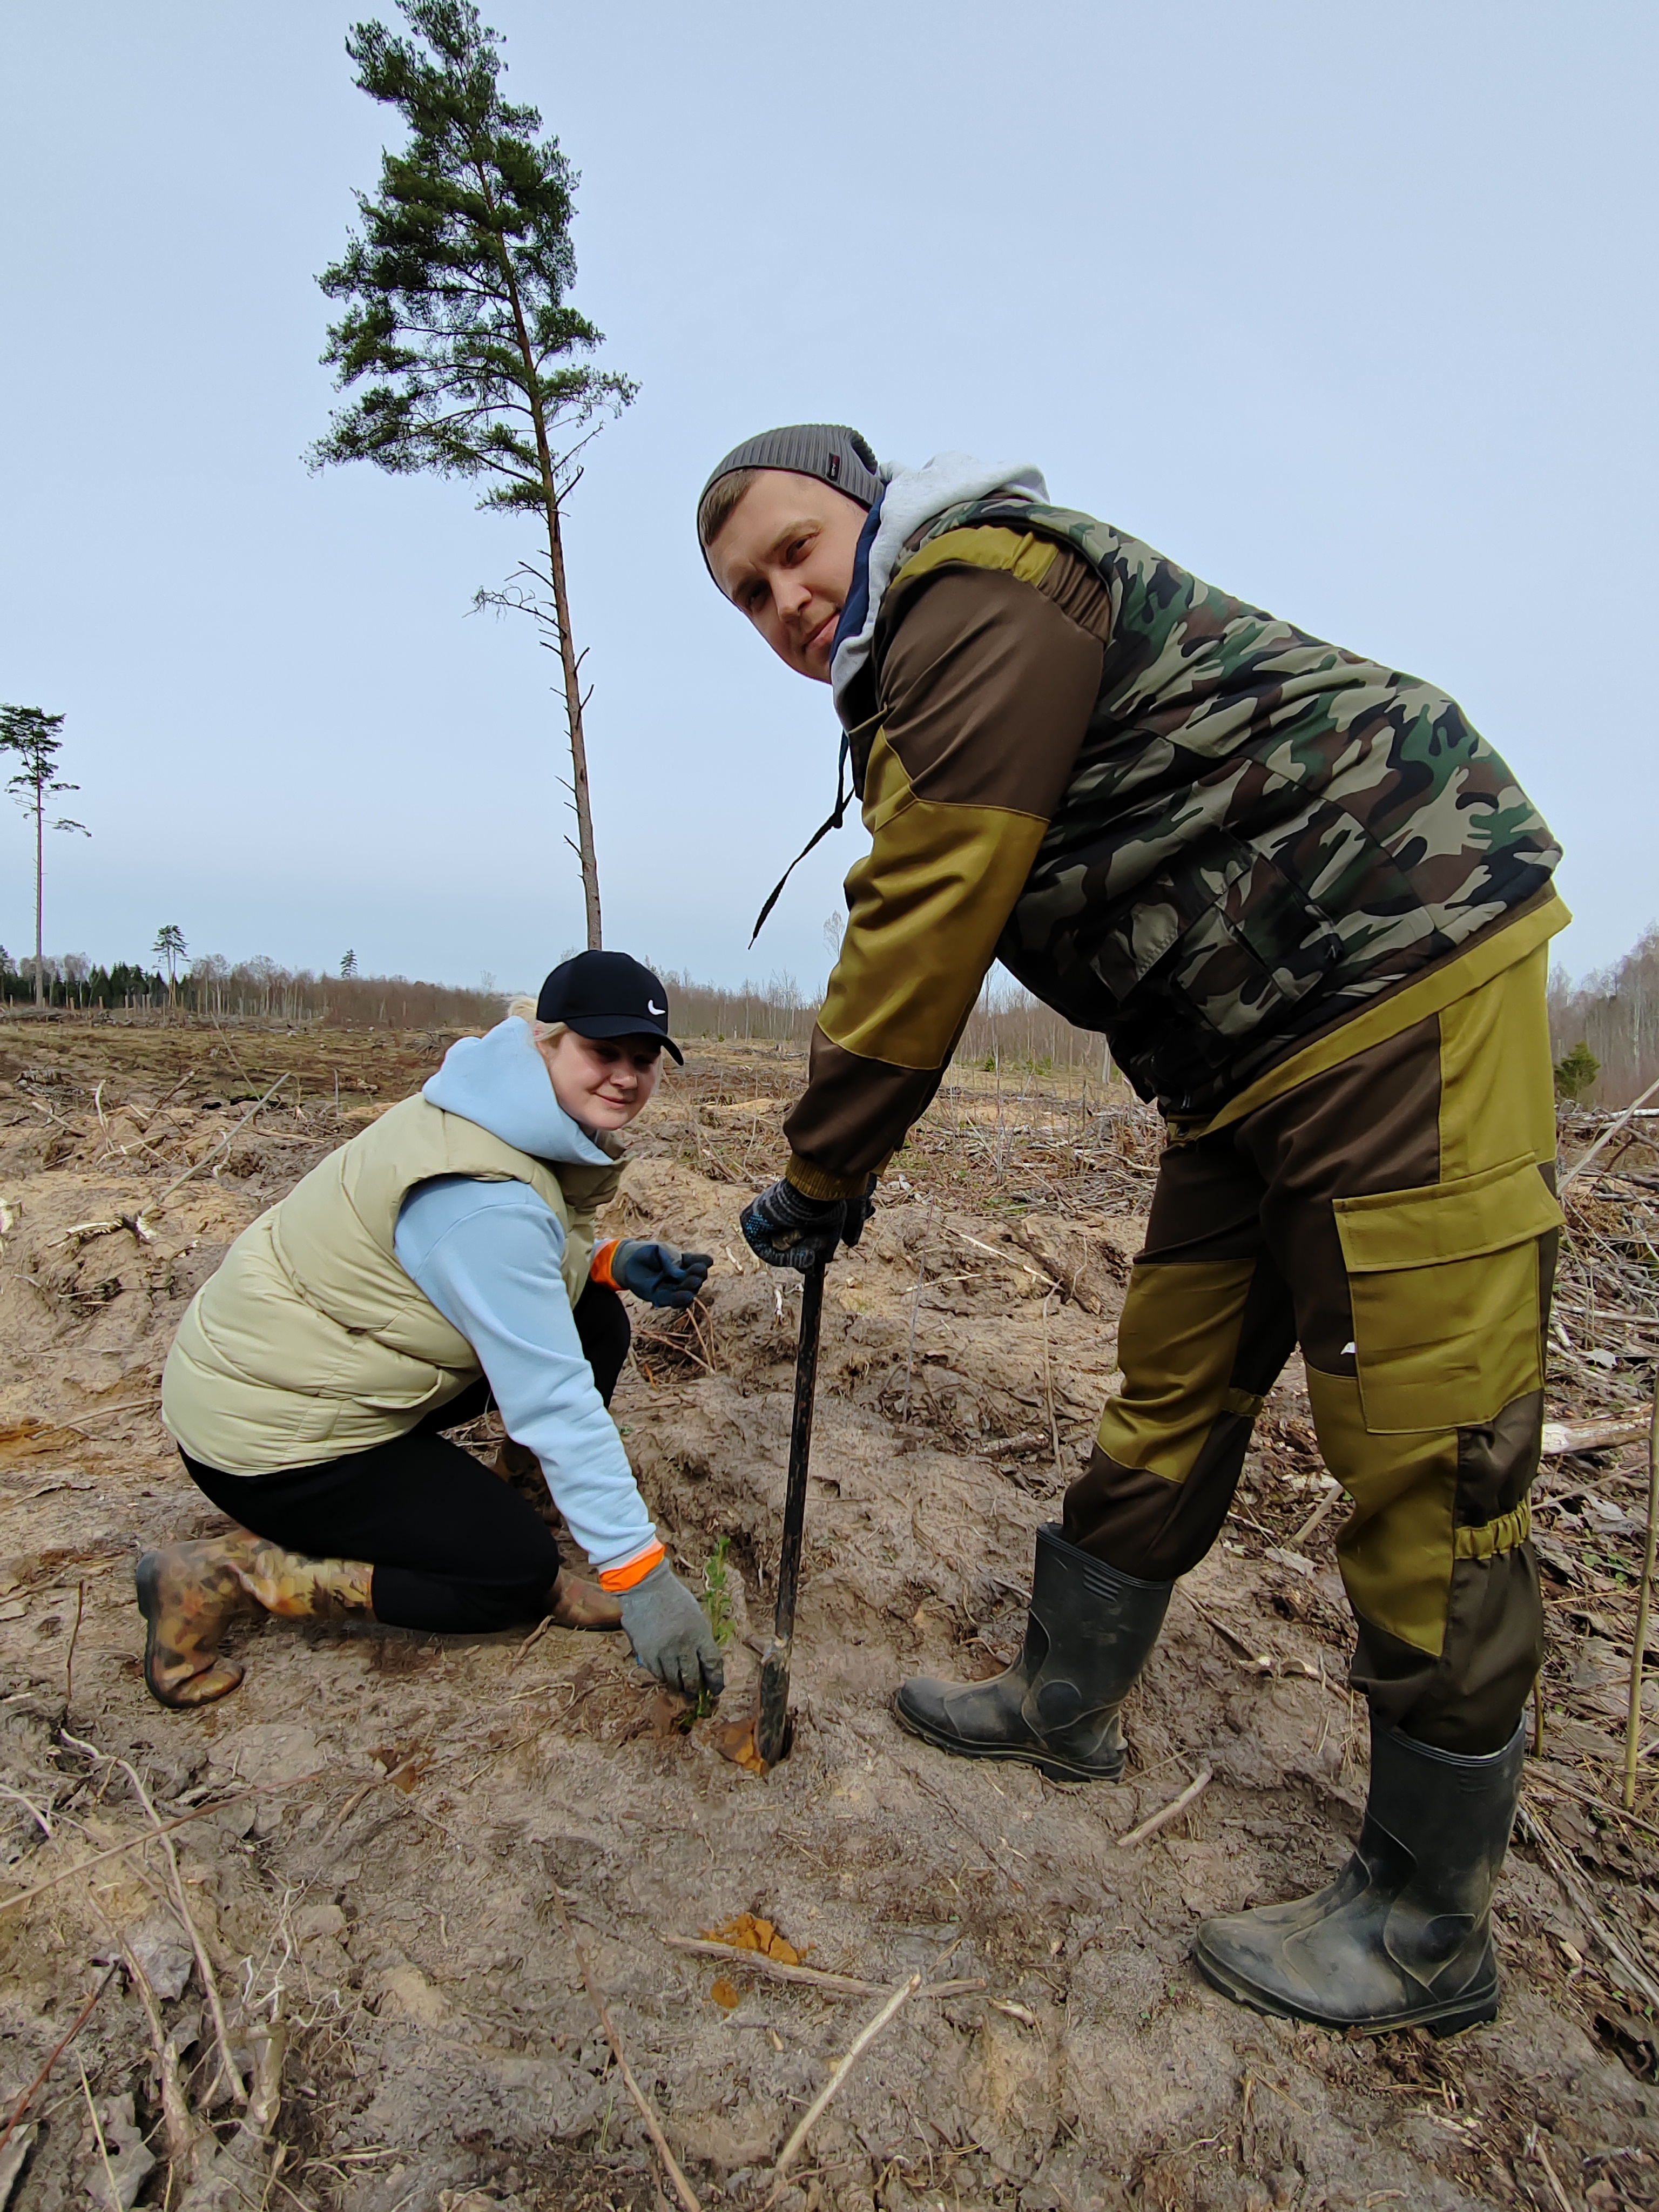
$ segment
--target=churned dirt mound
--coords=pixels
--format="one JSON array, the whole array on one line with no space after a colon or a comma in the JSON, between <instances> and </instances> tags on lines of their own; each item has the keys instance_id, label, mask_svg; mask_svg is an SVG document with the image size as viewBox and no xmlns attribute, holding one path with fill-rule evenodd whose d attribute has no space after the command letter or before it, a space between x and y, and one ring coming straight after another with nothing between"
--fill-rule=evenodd
<instances>
[{"instance_id":1,"label":"churned dirt mound","mask_svg":"<svg viewBox=\"0 0 1659 2212\"><path fill-rule=\"evenodd\" d=\"M1121 1097L964 1074L903 1156L863 1243L830 1278L788 1761L759 1780L718 1755L719 1718L745 1709L772 1601L799 1293L746 1255L736 1212L782 1158L777 1125L801 1063L763 1048L702 1048L641 1122L612 1225L713 1251L710 1293L689 1317L645 1313L615 1412L678 1568L731 1623L724 1713L690 1723L640 1677L621 1638L561 1632L477 1642L249 1626L241 1689L194 1717L162 1712L143 1693L131 1565L147 1545L222 1524L183 1479L155 1413L159 1369L183 1304L240 1229L357 1121L416 1086L445 1041L40 1026L0 1031L0 2128L95 1992L95 2004L0 2150L0 2212L122 2203L382 2212L661 2204L668 2190L584 1981L577 1949L698 2200L759 2206L781 2147L887 1988L921 1984L844 2079L776 2198L790 2210L922 2208L1612 2206L1659 2202L1653 1827L1617 1815L1617 1654L1628 1649L1632 1515L1608 1456L1555 1480L1558 1642L1545 1736L1500 1900L1506 1996L1497 2024L1441 2045L1418 2034L1352 2043L1252 2015L1207 1990L1187 1955L1198 1917L1316 1886L1346 1855L1364 1798L1364 1731L1343 1684L1348 1625L1330 1547L1331 1498L1294 1372L1271 1401L1225 1543L1182 1586L1130 1716L1133 1753L1122 1787L1073 1788L943 1758L896 1730L887 1701L907 1673L989 1674L1018 1647L1034 1531L1079 1468L1111 1379L1115 1326L1157 1150L1152 1119ZM725 1932L847 1988L671 1942ZM1139 1843L1133 1832L1207 1772L1191 1808Z\"/></svg>"}]
</instances>

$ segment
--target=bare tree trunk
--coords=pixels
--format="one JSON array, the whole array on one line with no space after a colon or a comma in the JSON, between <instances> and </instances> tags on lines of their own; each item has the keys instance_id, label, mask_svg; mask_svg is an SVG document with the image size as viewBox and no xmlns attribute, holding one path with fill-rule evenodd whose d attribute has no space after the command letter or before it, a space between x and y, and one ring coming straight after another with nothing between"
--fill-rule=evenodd
<instances>
[{"instance_id":1,"label":"bare tree trunk","mask_svg":"<svg viewBox=\"0 0 1659 2212\"><path fill-rule=\"evenodd\" d=\"M585 901L588 950L602 948L601 908L583 724L579 667L573 641L557 496L550 482L547 509L550 566L573 770L572 782L578 830L578 847Z\"/></svg>"},{"instance_id":2,"label":"bare tree trunk","mask_svg":"<svg viewBox=\"0 0 1659 2212\"><path fill-rule=\"evenodd\" d=\"M532 421L548 534L550 563L573 770L572 790L577 821L577 848L582 877L588 950L602 949L600 898L583 726L579 661L574 645L562 537L558 486L539 383L537 359L511 259L502 248L501 265L524 371L524 387ZM480 182L488 197L489 185L481 172Z\"/></svg>"},{"instance_id":3,"label":"bare tree trunk","mask_svg":"<svg viewBox=\"0 0 1659 2212\"><path fill-rule=\"evenodd\" d=\"M35 1006L39 1007L44 1004L43 978L43 794L37 782L35 808L37 840L36 889Z\"/></svg>"}]
</instances>

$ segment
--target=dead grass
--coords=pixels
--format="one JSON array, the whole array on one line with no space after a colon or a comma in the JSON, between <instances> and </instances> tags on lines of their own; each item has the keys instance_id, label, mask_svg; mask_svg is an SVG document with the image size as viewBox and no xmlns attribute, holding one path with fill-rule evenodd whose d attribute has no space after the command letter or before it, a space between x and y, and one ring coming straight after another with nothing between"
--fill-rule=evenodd
<instances>
[{"instance_id":1,"label":"dead grass","mask_svg":"<svg viewBox=\"0 0 1659 2212\"><path fill-rule=\"evenodd\" d=\"M1364 1737L1342 1683L1348 1638L1328 1514L1297 1545L1328 1487L1296 1370L1269 1400L1223 1547L1185 1583L1132 1715L1134 1759L1122 1789L1081 1791L948 1762L893 1731L884 1700L906 1671L989 1672L1017 1647L1032 1531L1080 1461L1112 1376L1113 1329L1158 1156L1157 1121L1119 1092L974 1071L953 1079L889 1180L866 1243L831 1276L797 1673L799 1748L764 1784L725 1766L703 1723L684 1736L612 1639L551 1630L533 1644L248 1632L245 1687L200 1716L165 1715L143 1696L129 1565L143 1546L213 1519L180 1477L154 1413L158 1366L182 1304L242 1224L362 1121L417 1085L446 1038L49 1026L0 1031L0 1776L6 1893L146 1832L149 1820L116 1760L129 1761L162 1820L223 1806L175 1832L183 1899L221 1993L234 2066L246 2081L285 2025L281 2104L267 2135L213 2087L215 2031L161 1846L146 1842L0 1916L0 2101L18 2097L125 1942L152 1963L163 2050L174 2045L194 2148L169 2159L160 2060L139 1989L125 1963L76 2041L118 2166L125 2096L155 2159L137 2201L179 2206L193 2166L224 2204L352 2212L656 2205L650 2158L550 1905L557 1883L635 2070L704 2202L748 2203L854 2027L833 1990L738 1983L659 1941L751 1917L824 1974L890 1986L939 1961L987 1990L905 2008L816 2130L782 2201L789 2209L1019 2205L1041 2212L1147 2206L1644 2204L1659 2200L1659 2032L1640 1984L1659 1964L1659 1757L1646 1760L1633 1819L1615 1805L1642 1507L1638 1450L1552 1461L1538 1490L1550 1627L1543 1755L1528 1768L1536 1842L1516 1846L1500 1895L1506 2002L1498 2024L1440 2046L1416 2035L1352 2045L1254 2018L1206 1991L1185 1960L1194 1917L1316 1883L1344 1852L1364 1796ZM758 1270L735 1231L740 1196L777 1170L800 1054L757 1044L695 1052L642 1123L616 1218L716 1252L709 1297L684 1320L650 1316L617 1409L652 1505L691 1574L726 1537L733 1705L745 1695L769 1603L793 1346L793 1287ZM1570 1189L1551 1417L1626 1414L1652 1391L1652 1150L1632 1141ZM106 2185L76 2069L67 2055L29 2110L14 2204L52 2212ZM1144 1845L1116 1848L1208 1767L1210 1787ZM148 1243L126 1224L195 1160ZM281 1075L289 1080L216 1162L223 1134Z\"/></svg>"}]
</instances>

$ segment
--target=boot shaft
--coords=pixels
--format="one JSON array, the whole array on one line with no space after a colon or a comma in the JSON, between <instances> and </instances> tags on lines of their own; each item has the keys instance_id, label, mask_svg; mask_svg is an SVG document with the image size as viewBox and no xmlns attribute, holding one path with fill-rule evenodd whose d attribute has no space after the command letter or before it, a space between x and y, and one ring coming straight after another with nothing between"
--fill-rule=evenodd
<instances>
[{"instance_id":1,"label":"boot shaft","mask_svg":"<svg viewBox=\"0 0 1659 2212\"><path fill-rule=\"evenodd\" d=\"M1173 1584L1147 1583L1119 1571L1068 1542L1055 1522L1038 1527L1025 1649L1022 1664L1042 1726L1063 1729L1085 1713L1119 1707L1132 1688L1160 1631Z\"/></svg>"},{"instance_id":2,"label":"boot shaft","mask_svg":"<svg viewBox=\"0 0 1659 2212\"><path fill-rule=\"evenodd\" d=\"M1390 1936L1431 1954L1451 1942L1456 1930L1483 1924L1508 1846L1519 1796L1524 1757L1524 1721L1502 1751L1476 1757L1443 1752L1382 1723L1373 1714L1370 1782L1365 1817L1355 1853L1381 1889L1395 1892Z\"/></svg>"},{"instance_id":3,"label":"boot shaft","mask_svg":"<svg viewBox=\"0 0 1659 2212\"><path fill-rule=\"evenodd\" d=\"M243 1589L267 1612L279 1618L332 1620L372 1611L373 1565L364 1562L316 1559L288 1552L272 1543L257 1540L251 1555L238 1571Z\"/></svg>"},{"instance_id":4,"label":"boot shaft","mask_svg":"<svg viewBox=\"0 0 1659 2212\"><path fill-rule=\"evenodd\" d=\"M1057 1524L1046 1524L1038 1529L1024 1650L1015 1664L989 1680L961 1686L920 1677L900 1686L894 1706L902 1725L931 1743L959 1755L1023 1761L1062 1781L1117 1780L1123 1768L1125 1747L1119 1711L1159 1632L1172 1585L1147 1583L1120 1573L1066 1541Z\"/></svg>"}]
</instances>

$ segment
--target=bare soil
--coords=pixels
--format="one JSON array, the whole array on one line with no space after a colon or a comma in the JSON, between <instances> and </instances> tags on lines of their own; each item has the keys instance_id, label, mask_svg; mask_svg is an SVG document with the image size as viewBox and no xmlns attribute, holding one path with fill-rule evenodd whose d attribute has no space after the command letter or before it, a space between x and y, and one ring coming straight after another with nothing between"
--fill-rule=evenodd
<instances>
[{"instance_id":1,"label":"bare soil","mask_svg":"<svg viewBox=\"0 0 1659 2212\"><path fill-rule=\"evenodd\" d=\"M182 1307L240 1230L332 1146L423 1079L448 1037L20 1021L0 1035L0 2128L100 1983L103 1994L0 2154L0 2212L126 2203L396 2212L661 2205L664 2184L558 1922L557 1888L626 2049L703 2204L759 2204L779 2148L874 2004L667 1948L749 1911L774 1922L809 1966L875 1984L976 1978L983 1987L905 2005L818 2122L779 2203L791 2212L948 2208L1617 2206L1659 2203L1659 1796L1645 1768L1634 1820L1615 1809L1646 1473L1639 1450L1553 1462L1540 1492L1554 1642L1527 1812L1499 1893L1504 2007L1496 2024L1438 2045L1421 2033L1352 2042L1253 2015L1207 1989L1188 1959L1199 1917L1316 1887L1349 1850L1364 1799L1365 1733L1344 1682L1349 1635L1321 1467L1297 1370L1270 1400L1224 1543L1182 1584L1129 1717L1133 1749L1121 1787L1073 1788L941 1757L897 1731L887 1701L908 1673L989 1674L1018 1647L1034 1533L1083 1459L1113 1372L1114 1329L1158 1148L1155 1121L1121 1094L991 1071L954 1079L886 1182L875 1224L830 1280L789 1759L760 1780L718 1755L718 1717L683 1729L615 1638L559 1631L482 1642L249 1626L241 1689L195 1716L163 1712L144 1694L131 1567L149 1545L222 1525L185 1478L157 1416L159 1371ZM734 1628L725 1716L745 1708L768 1618L783 1486L798 1293L747 1255L736 1212L783 1158L778 1125L803 1066L786 1048L700 1046L638 1125L614 1224L714 1252L709 1297L684 1321L645 1312L615 1409L648 1500L685 1576L700 1588L722 1537ZM1634 1182L1586 1185L1553 1416L1625 1412L1652 1395L1641 1190L1645 1148L1620 1158ZM259 2076L269 2108L238 2130L185 1912L204 1948L240 2075ZM170 2160L155 2042L129 1952L146 1972L188 2108ZM156 1842L61 1875L145 1833L146 1816L125 1760L164 1821L214 1808L174 1832L179 1889ZM1119 1840L1207 1768L1214 1780L1182 1819L1127 1850Z\"/></svg>"}]
</instances>

